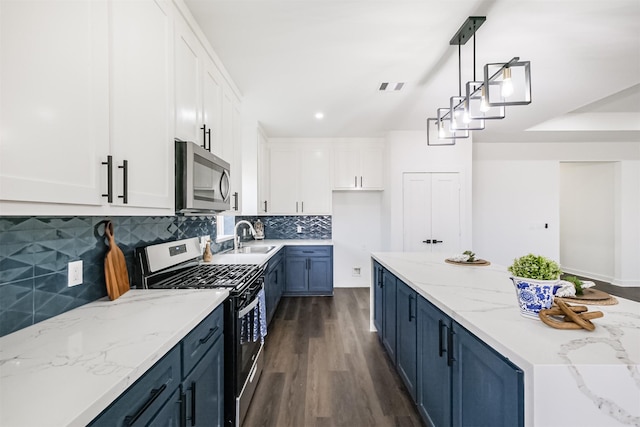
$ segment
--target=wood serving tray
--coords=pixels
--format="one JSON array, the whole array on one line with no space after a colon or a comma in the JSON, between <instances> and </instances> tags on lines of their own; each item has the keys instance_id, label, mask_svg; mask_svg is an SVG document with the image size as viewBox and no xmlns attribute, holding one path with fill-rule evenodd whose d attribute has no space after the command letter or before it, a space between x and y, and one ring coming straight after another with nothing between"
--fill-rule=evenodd
<instances>
[{"instance_id":1,"label":"wood serving tray","mask_svg":"<svg viewBox=\"0 0 640 427\"><path fill-rule=\"evenodd\" d=\"M608 300L611 296L607 293L596 289L588 288L583 290L583 294L570 297L569 298L574 300L597 301Z\"/></svg>"}]
</instances>

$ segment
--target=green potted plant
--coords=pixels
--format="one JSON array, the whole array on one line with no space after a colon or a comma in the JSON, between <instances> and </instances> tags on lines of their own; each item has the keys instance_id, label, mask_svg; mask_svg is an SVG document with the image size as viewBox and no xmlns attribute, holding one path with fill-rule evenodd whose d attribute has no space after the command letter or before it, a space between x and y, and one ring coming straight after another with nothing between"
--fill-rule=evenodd
<instances>
[{"instance_id":1,"label":"green potted plant","mask_svg":"<svg viewBox=\"0 0 640 427\"><path fill-rule=\"evenodd\" d=\"M515 259L513 263L507 270L513 274L511 278L515 287L521 314L526 317L538 319L538 313L542 309L550 308L553 302L554 295L559 287L559 279L562 272L558 263L550 259L540 255L529 254Z\"/></svg>"}]
</instances>

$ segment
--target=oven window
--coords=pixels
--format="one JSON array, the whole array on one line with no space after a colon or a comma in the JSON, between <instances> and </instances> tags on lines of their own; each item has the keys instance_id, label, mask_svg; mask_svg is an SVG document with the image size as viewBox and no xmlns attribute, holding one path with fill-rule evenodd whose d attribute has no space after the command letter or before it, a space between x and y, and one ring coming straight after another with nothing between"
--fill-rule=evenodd
<instances>
[{"instance_id":1,"label":"oven window","mask_svg":"<svg viewBox=\"0 0 640 427\"><path fill-rule=\"evenodd\" d=\"M258 325L258 310L250 310L243 318L239 319L238 324L239 329L238 334L239 345L238 350L238 366L237 389L240 390L243 386L250 372L261 346L260 329Z\"/></svg>"}]
</instances>

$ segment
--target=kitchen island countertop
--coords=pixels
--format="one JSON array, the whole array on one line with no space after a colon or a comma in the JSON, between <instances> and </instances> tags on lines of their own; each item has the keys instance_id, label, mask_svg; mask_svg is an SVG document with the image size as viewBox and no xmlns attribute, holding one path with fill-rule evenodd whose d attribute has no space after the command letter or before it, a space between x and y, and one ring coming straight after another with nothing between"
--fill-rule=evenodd
<instances>
[{"instance_id":1,"label":"kitchen island countertop","mask_svg":"<svg viewBox=\"0 0 640 427\"><path fill-rule=\"evenodd\" d=\"M525 318L519 314L515 291L506 268L498 265L480 266L453 265L444 262L446 255L423 253L373 253L373 259L491 347L525 371L525 425L543 427L640 426L640 303L617 297L619 305L589 305L589 311L602 311L605 317L594 320L596 331L554 329L537 320Z\"/></svg>"},{"instance_id":2,"label":"kitchen island countertop","mask_svg":"<svg viewBox=\"0 0 640 427\"><path fill-rule=\"evenodd\" d=\"M103 298L0 338L0 425L9 427L26 426L85 426L159 360L228 297L228 290L138 290L132 289L113 302Z\"/></svg>"}]
</instances>

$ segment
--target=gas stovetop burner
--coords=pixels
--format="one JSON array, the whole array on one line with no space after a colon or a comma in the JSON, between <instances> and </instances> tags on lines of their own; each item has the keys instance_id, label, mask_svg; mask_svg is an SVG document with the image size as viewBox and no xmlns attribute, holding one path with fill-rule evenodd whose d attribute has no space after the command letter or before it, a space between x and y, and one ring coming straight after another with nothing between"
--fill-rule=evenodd
<instances>
[{"instance_id":1,"label":"gas stovetop burner","mask_svg":"<svg viewBox=\"0 0 640 427\"><path fill-rule=\"evenodd\" d=\"M211 264L200 264L200 265L189 267L182 271L176 272L169 277L156 283L149 284L149 288L154 289L199 289L222 288L236 288L246 283L250 282L253 277L260 274L261 270L259 266L250 264L221 265Z\"/></svg>"}]
</instances>

